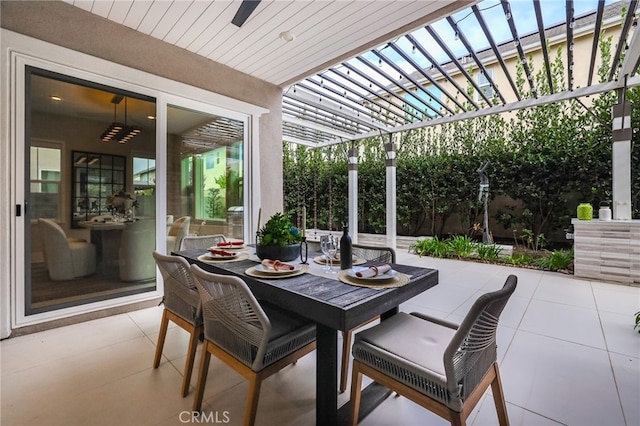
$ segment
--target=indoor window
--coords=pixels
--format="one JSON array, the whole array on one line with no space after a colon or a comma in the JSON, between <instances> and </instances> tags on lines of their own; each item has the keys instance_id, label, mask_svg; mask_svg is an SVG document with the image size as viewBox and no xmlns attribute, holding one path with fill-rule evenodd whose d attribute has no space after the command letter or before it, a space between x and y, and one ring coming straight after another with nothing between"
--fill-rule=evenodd
<instances>
[{"instance_id":1,"label":"indoor window","mask_svg":"<svg viewBox=\"0 0 640 426\"><path fill-rule=\"evenodd\" d=\"M61 148L59 144L47 144L43 146L32 144L30 151L30 161L31 165L30 170L30 206L32 219L44 218L60 220L60 205L59 200L61 173Z\"/></svg>"}]
</instances>

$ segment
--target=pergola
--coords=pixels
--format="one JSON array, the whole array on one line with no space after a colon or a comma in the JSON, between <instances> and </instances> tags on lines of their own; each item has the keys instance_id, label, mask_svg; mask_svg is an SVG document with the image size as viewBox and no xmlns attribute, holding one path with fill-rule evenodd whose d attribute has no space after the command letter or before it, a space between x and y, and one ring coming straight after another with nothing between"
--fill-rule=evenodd
<instances>
[{"instance_id":1,"label":"pergola","mask_svg":"<svg viewBox=\"0 0 640 426\"><path fill-rule=\"evenodd\" d=\"M285 140L316 147L361 139L486 115L495 114L570 99L578 98L637 85L640 81L635 76L640 56L640 46L635 28L637 21L636 11L637 1L622 1L607 5L601 0L593 3L595 9L576 15L573 1L566 0L566 15L563 22L544 23L541 1L535 0L529 4L538 29L524 34L508 0L502 0L494 5L481 9L483 2L358 55L285 88L283 98L283 135ZM607 81L596 82L599 37L602 29L612 22L622 20L622 28L614 43L616 47ZM565 45L567 88L553 87L548 49L540 48L552 40L559 40ZM544 56L544 67L547 78L546 95L540 95L526 55L533 50L541 50ZM573 57L574 37L586 31L593 35L589 55ZM515 71L506 65L506 57L516 57L521 63L527 82L524 94L517 89ZM492 79L485 67L489 61L498 63L509 84L500 86ZM494 96L488 97L468 70L472 68L483 74ZM575 81L574 69L585 67L589 70L584 81ZM508 29L508 39L497 41L494 34L500 26ZM479 95L477 100L468 94L467 87L473 88ZM447 89L441 82L449 82L453 89ZM478 27L484 40L478 40ZM462 75L462 79L455 79L454 74ZM626 8L626 16L620 16Z\"/></svg>"},{"instance_id":2,"label":"pergola","mask_svg":"<svg viewBox=\"0 0 640 426\"><path fill-rule=\"evenodd\" d=\"M529 3L528 17L535 20L535 30L527 32L521 30L524 15L517 16L512 2L502 0L492 5L480 3L372 49L287 87L283 96L283 139L290 142L318 148L349 141L349 227L357 241L357 152L354 141L388 135L386 141L387 245L396 246L395 149L392 135L399 132L527 108L572 99L579 101L589 114L589 107L579 99L604 92L617 91L619 103L613 110L613 189L613 219L631 219L631 184L630 161L631 149L630 106L624 99L625 88L640 85L640 77L636 75L640 59L640 49L635 0L607 4L601 0L593 3L594 9L577 14L573 0L566 0L562 22L545 23L541 2L536 0ZM620 27L606 81L598 81L597 69L600 33L614 22ZM553 84L548 46L551 42L564 44L567 87L557 87ZM534 72L526 55L535 50L542 52L546 88L537 87ZM591 47L588 55L574 55L574 41L591 32ZM507 58L518 60L526 80L524 92L517 89L514 66L507 66ZM499 86L485 67L488 62L497 62L507 83ZM495 34L501 26L507 29L508 39L496 40ZM487 85L481 88L470 68L482 74ZM589 70L579 82L575 77L578 67ZM471 96L466 88L472 88L478 97Z\"/></svg>"}]
</instances>

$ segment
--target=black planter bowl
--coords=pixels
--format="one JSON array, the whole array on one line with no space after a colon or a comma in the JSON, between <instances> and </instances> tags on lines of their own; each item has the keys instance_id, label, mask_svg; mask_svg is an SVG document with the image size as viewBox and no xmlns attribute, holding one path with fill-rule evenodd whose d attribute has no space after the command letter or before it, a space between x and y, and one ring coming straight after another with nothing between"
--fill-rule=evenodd
<instances>
[{"instance_id":1,"label":"black planter bowl","mask_svg":"<svg viewBox=\"0 0 640 426\"><path fill-rule=\"evenodd\" d=\"M261 260L268 259L275 260L279 260L284 262L293 260L300 256L300 243L283 246L275 245L256 245L256 254Z\"/></svg>"}]
</instances>

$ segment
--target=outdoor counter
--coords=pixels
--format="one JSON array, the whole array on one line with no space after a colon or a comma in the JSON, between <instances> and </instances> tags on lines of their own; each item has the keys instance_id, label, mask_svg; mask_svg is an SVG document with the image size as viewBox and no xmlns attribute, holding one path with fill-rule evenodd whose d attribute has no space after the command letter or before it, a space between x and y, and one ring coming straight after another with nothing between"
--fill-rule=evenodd
<instances>
[{"instance_id":1,"label":"outdoor counter","mask_svg":"<svg viewBox=\"0 0 640 426\"><path fill-rule=\"evenodd\" d=\"M620 220L602 221L597 219L589 220L580 220L573 218L572 223L574 230L574 277L594 279L632 285L640 285L640 220Z\"/></svg>"}]
</instances>

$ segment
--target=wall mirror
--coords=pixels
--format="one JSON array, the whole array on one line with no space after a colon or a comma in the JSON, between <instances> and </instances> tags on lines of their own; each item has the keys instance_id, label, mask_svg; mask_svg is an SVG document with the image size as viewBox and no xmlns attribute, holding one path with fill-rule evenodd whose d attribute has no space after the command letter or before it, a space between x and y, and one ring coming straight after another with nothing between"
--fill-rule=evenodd
<instances>
[{"instance_id":1,"label":"wall mirror","mask_svg":"<svg viewBox=\"0 0 640 426\"><path fill-rule=\"evenodd\" d=\"M109 197L121 190L125 190L127 179L126 160L124 156L77 151L72 151L72 189L71 223L74 228L79 227L79 222L90 220L94 217L109 214L107 203Z\"/></svg>"}]
</instances>

